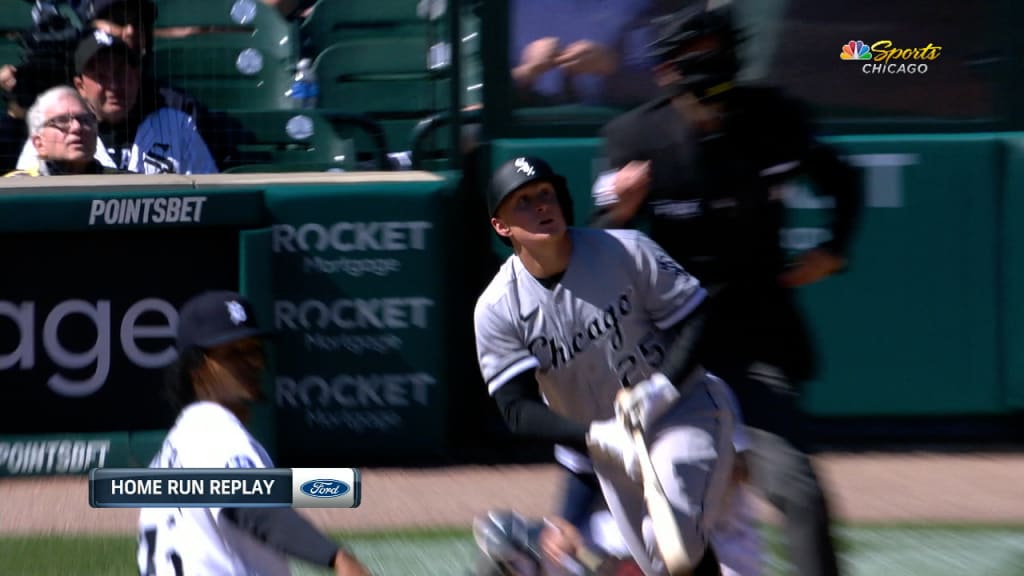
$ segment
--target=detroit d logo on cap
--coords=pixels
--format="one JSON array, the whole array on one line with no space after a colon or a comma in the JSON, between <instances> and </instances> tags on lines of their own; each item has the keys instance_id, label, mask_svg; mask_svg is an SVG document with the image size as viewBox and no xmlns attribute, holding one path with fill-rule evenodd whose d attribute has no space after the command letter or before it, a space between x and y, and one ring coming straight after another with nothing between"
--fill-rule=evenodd
<instances>
[{"instance_id":1,"label":"detroit d logo on cap","mask_svg":"<svg viewBox=\"0 0 1024 576\"><path fill-rule=\"evenodd\" d=\"M229 301L225 303L231 320L233 324L238 325L244 323L247 319L247 315L243 306L238 301Z\"/></svg>"}]
</instances>

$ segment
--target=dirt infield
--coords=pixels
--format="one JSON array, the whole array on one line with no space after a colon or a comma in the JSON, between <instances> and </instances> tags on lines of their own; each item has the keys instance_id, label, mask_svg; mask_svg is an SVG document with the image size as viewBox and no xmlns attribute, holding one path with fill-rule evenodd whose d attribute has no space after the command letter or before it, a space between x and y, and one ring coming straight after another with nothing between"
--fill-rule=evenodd
<instances>
[{"instance_id":1,"label":"dirt infield","mask_svg":"<svg viewBox=\"0 0 1024 576\"><path fill-rule=\"evenodd\" d=\"M1024 454L985 454L955 455L917 453L909 454L827 454L816 456L817 467L831 495L838 522L989 523L1024 524ZM467 527L473 515L493 508L509 508L533 517L551 513L556 500L561 476L556 466L462 467L427 470L397 469L363 469L363 501L359 509L305 510L317 524L327 529L352 532L445 527ZM95 533L134 534L137 510L90 509L86 478L0 479L0 534ZM774 515L762 505L762 518L774 522Z\"/></svg>"}]
</instances>

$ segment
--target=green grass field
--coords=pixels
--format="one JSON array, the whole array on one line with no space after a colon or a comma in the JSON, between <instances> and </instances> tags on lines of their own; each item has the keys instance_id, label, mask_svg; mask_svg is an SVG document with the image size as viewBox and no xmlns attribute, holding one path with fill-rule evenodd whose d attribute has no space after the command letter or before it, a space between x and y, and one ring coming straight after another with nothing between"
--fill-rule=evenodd
<instances>
[{"instance_id":1,"label":"green grass field","mask_svg":"<svg viewBox=\"0 0 1024 576\"><path fill-rule=\"evenodd\" d=\"M856 526L837 529L846 574L853 576L1017 576L1024 573L1024 526L995 527L989 526L909 526ZM0 538L0 576L135 576L135 539L130 537L84 537L28 536ZM464 576L472 564L475 548L468 531L433 531L429 532L396 532L357 536L335 535L350 545L376 575L417 575ZM765 530L765 536L770 552L768 576L783 574L784 564L779 560L780 542L776 530ZM328 572L296 564L295 576L318 576Z\"/></svg>"}]
</instances>

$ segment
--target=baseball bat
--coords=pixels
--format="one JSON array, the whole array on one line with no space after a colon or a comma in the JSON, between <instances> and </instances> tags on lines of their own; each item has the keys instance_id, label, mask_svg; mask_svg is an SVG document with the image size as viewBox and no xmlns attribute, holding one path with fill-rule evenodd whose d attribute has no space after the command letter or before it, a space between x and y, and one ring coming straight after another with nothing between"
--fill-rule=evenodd
<instances>
[{"instance_id":1,"label":"baseball bat","mask_svg":"<svg viewBox=\"0 0 1024 576\"><path fill-rule=\"evenodd\" d=\"M645 503L653 524L656 545L670 576L692 576L692 566L685 548L683 537L676 521L673 509L659 481L649 454L642 429L638 426L630 426L636 447L637 458L641 469L643 490Z\"/></svg>"}]
</instances>

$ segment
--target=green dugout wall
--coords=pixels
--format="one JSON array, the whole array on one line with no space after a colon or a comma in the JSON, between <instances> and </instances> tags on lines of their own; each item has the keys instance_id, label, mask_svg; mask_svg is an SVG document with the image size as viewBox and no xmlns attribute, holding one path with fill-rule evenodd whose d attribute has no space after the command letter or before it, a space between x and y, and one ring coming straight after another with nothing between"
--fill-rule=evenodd
<instances>
[{"instance_id":1,"label":"green dugout wall","mask_svg":"<svg viewBox=\"0 0 1024 576\"><path fill-rule=\"evenodd\" d=\"M178 308L190 296L204 289L238 288L255 302L262 322L274 329L271 379L266 383L267 401L256 407L250 427L281 465L363 465L375 461L402 462L417 458L437 459L446 453L448 397L459 315L452 298L462 292L452 219L461 211L453 201L456 181L443 174L389 173L175 176L66 177L58 191L47 178L8 180L0 190L0 245L4 254L4 282L0 283L0 371L5 395L0 407L0 475L82 474L94 466L146 466L176 416L163 399L163 368L172 362ZM463 341L457 359L471 362Z\"/></svg>"}]
</instances>

